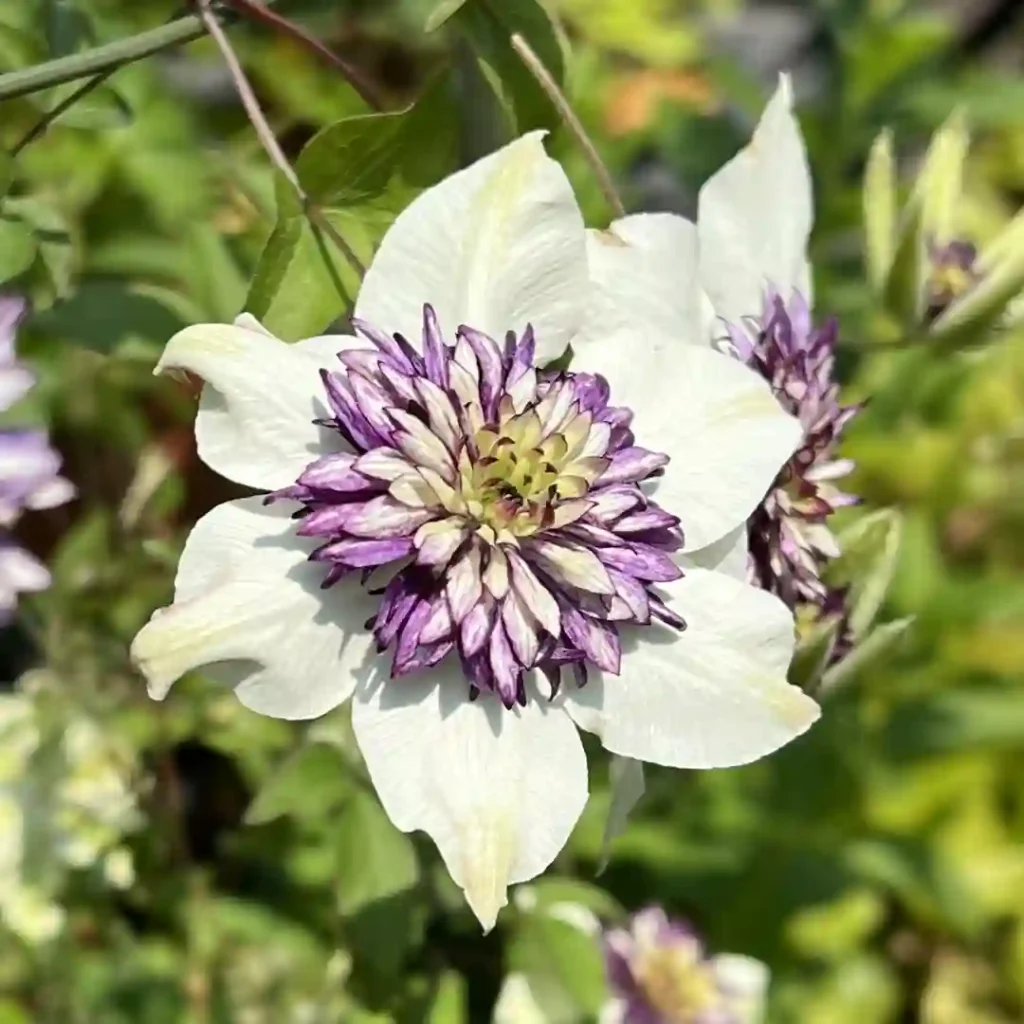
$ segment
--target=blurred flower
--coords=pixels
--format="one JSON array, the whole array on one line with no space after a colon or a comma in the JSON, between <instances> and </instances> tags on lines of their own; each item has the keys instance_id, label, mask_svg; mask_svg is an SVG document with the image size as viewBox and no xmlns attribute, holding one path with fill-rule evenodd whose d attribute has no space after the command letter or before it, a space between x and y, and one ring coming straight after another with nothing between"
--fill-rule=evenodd
<instances>
[{"instance_id":1,"label":"blurred flower","mask_svg":"<svg viewBox=\"0 0 1024 1024\"><path fill-rule=\"evenodd\" d=\"M43 591L50 583L49 571L30 554L15 543L8 532L17 522L23 511L50 508L64 503L74 496L73 486L59 475L60 457L50 446L45 432L5 427L0 430L0 531L0 624L9 619L16 607L19 593ZM35 382L32 374L17 362L15 347L16 329L26 310L26 304L22 299L0 295L0 412L5 412L28 392Z\"/></svg>"},{"instance_id":2,"label":"blurred flower","mask_svg":"<svg viewBox=\"0 0 1024 1024\"><path fill-rule=\"evenodd\" d=\"M136 822L137 809L129 778L129 764L120 747L91 719L76 716L66 723L53 721L37 707L32 677L24 677L20 692L0 695L0 914L6 927L30 944L52 939L64 925L64 911L59 900L62 881L68 869L99 869L108 885L117 888L129 888L135 881L130 852L119 843Z\"/></svg>"},{"instance_id":3,"label":"blurred flower","mask_svg":"<svg viewBox=\"0 0 1024 1024\"><path fill-rule=\"evenodd\" d=\"M865 174L863 193L868 276L885 305L903 330L913 334L925 328L931 337L951 345L980 345L1001 325L1020 318L1018 302L1024 287L1024 212L1019 213L990 244L980 247L961 234L964 171L970 149L970 134L963 115L958 111L935 133L903 211L897 209L897 173L892 134L884 130L873 144Z\"/></svg>"},{"instance_id":4,"label":"blurred flower","mask_svg":"<svg viewBox=\"0 0 1024 1024\"><path fill-rule=\"evenodd\" d=\"M758 1024L763 1018L768 975L765 965L750 958L733 955L707 957L700 939L686 926L671 919L656 905L635 913L627 928L606 931L604 940L607 975L613 998L600 1017L601 1024Z\"/></svg>"},{"instance_id":5,"label":"blurred flower","mask_svg":"<svg viewBox=\"0 0 1024 1024\"><path fill-rule=\"evenodd\" d=\"M766 755L810 727L819 708L785 679L793 647L793 616L776 598L729 575L695 567L683 577L673 555L704 548L743 524L799 441L800 430L762 380L736 360L662 330L658 308L640 305L619 323L608 323L588 286L587 236L568 181L535 133L428 189L397 218L366 275L355 310L360 337L326 337L285 345L247 316L233 326L199 325L171 339L158 369L192 372L207 381L195 427L200 455L224 476L272 494L221 505L197 523L182 554L173 607L158 612L133 643L133 654L157 699L185 672L201 666L231 684L247 707L278 718L313 719L352 697L354 731L383 804L399 829L428 831L485 928L492 927L509 885L538 875L563 846L587 799L586 763L576 726L595 732L611 751L667 765L706 768L744 763ZM562 373L544 368L571 342L580 369ZM674 286L698 314L700 297L695 280Z\"/></svg>"}]
</instances>

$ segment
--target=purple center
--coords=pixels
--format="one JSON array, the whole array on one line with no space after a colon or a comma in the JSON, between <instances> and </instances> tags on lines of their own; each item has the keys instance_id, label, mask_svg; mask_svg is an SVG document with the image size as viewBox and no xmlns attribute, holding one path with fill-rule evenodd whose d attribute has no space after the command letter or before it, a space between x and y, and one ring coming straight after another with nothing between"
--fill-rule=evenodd
<instances>
[{"instance_id":1,"label":"purple center","mask_svg":"<svg viewBox=\"0 0 1024 1024\"><path fill-rule=\"evenodd\" d=\"M339 353L341 368L321 371L333 417L320 424L337 430L352 451L330 453L308 466L295 485L272 496L301 502L299 534L323 541L310 557L326 565L325 587L357 571L366 584L385 566L380 608L370 623L381 651L393 648L392 677L436 664L454 650L460 659L473 696L492 690L507 707L526 703L525 673L542 669L556 692L563 666L571 666L580 685L586 681L587 663L617 675L620 663L619 623L647 625L656 618L680 630L685 624L660 600L653 586L682 576L671 554L683 545L679 521L646 496L639 484L662 473L669 457L634 445L631 411L610 405L608 383L600 376L535 368L533 329L507 335L503 345L469 327L459 327L454 345L446 344L432 309L426 306L421 352L400 335L389 336L362 322L354 325L369 346Z\"/></svg>"}]
</instances>

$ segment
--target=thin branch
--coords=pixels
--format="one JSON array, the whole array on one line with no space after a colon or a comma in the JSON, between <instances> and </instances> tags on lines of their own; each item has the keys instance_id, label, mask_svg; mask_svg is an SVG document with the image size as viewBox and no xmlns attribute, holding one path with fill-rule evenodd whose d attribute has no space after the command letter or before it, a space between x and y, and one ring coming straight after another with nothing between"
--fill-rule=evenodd
<instances>
[{"instance_id":1,"label":"thin branch","mask_svg":"<svg viewBox=\"0 0 1024 1024\"><path fill-rule=\"evenodd\" d=\"M16 157L29 145L44 135L52 124L58 120L71 107L103 84L117 71L118 67L114 66L106 69L89 79L85 83L74 90L63 100L45 114L11 149L11 156Z\"/></svg>"},{"instance_id":2,"label":"thin branch","mask_svg":"<svg viewBox=\"0 0 1024 1024\"><path fill-rule=\"evenodd\" d=\"M355 91L372 110L379 111L384 110L384 104L375 89L360 73L317 38L298 25L281 16L255 0L225 0L235 11L265 23L275 30L285 34L316 55L323 61L342 75Z\"/></svg>"},{"instance_id":3,"label":"thin branch","mask_svg":"<svg viewBox=\"0 0 1024 1024\"><path fill-rule=\"evenodd\" d=\"M164 50L196 40L207 33L199 16L190 15L154 29L86 51L57 59L41 64L0 75L0 100L11 99L119 68Z\"/></svg>"},{"instance_id":4,"label":"thin branch","mask_svg":"<svg viewBox=\"0 0 1024 1024\"><path fill-rule=\"evenodd\" d=\"M350 246L305 192L294 169L281 148L269 124L235 51L217 18L210 8L211 0L197 0L199 17L218 47L227 66L240 99L248 117L268 157L296 193L310 221L331 239L345 258L362 277L365 273L365 268Z\"/></svg>"},{"instance_id":5,"label":"thin branch","mask_svg":"<svg viewBox=\"0 0 1024 1024\"><path fill-rule=\"evenodd\" d=\"M552 102L563 122L574 136L594 174L604 196L616 217L624 217L626 211L608 170L582 124L570 105L567 98L540 58L524 38L517 33L511 36L511 45L525 65Z\"/></svg>"}]
</instances>

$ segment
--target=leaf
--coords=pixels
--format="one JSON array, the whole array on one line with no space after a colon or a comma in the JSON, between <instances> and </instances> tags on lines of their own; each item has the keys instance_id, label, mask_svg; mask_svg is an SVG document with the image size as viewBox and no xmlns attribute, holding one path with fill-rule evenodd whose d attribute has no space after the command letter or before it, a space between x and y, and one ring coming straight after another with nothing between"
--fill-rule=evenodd
<instances>
[{"instance_id":1,"label":"leaf","mask_svg":"<svg viewBox=\"0 0 1024 1024\"><path fill-rule=\"evenodd\" d=\"M592 936L564 921L544 913L534 913L523 916L517 925L508 953L508 971L525 974L542 1005L552 1000L555 1005L568 1003L582 1015L597 1014L604 1002L606 993L603 961L599 945Z\"/></svg>"},{"instance_id":2,"label":"leaf","mask_svg":"<svg viewBox=\"0 0 1024 1024\"><path fill-rule=\"evenodd\" d=\"M13 156L4 150L0 150L0 199L2 199L9 191L14 181L17 167L16 162Z\"/></svg>"},{"instance_id":3,"label":"leaf","mask_svg":"<svg viewBox=\"0 0 1024 1024\"><path fill-rule=\"evenodd\" d=\"M907 617L880 625L864 638L840 661L825 671L821 681L821 693L829 694L852 681L855 677L890 652L903 638L913 624L915 618Z\"/></svg>"},{"instance_id":4,"label":"leaf","mask_svg":"<svg viewBox=\"0 0 1024 1024\"><path fill-rule=\"evenodd\" d=\"M436 30L451 18L468 0L441 0L428 15L424 24L424 32L430 33Z\"/></svg>"},{"instance_id":5,"label":"leaf","mask_svg":"<svg viewBox=\"0 0 1024 1024\"><path fill-rule=\"evenodd\" d=\"M876 138L869 155L865 173L863 197L866 261L869 280L877 290L882 291L893 260L893 250L896 234L896 172L892 133L885 129Z\"/></svg>"},{"instance_id":6,"label":"leaf","mask_svg":"<svg viewBox=\"0 0 1024 1024\"><path fill-rule=\"evenodd\" d=\"M645 789L644 767L642 762L629 758L613 756L610 765L610 782L612 797L605 826L599 863L598 873L602 873L606 868L611 855L611 846L615 839L625 831L628 823L628 816L644 795Z\"/></svg>"},{"instance_id":7,"label":"leaf","mask_svg":"<svg viewBox=\"0 0 1024 1024\"><path fill-rule=\"evenodd\" d=\"M54 122L66 127L88 130L107 130L127 127L133 121L134 115L130 106L117 90L104 84L78 99L58 116ZM42 94L32 101L44 114L57 107L61 101L70 96L79 87L76 82Z\"/></svg>"},{"instance_id":8,"label":"leaf","mask_svg":"<svg viewBox=\"0 0 1024 1024\"><path fill-rule=\"evenodd\" d=\"M346 118L325 128L311 139L297 160L296 169L301 184L313 201L326 208L346 208L385 198L396 212L406 205L412 194L436 182L452 168L455 146L455 129L450 107L449 81L439 76L412 106L401 112L363 115Z\"/></svg>"},{"instance_id":9,"label":"leaf","mask_svg":"<svg viewBox=\"0 0 1024 1024\"><path fill-rule=\"evenodd\" d=\"M301 820L322 820L335 810L351 793L350 769L340 752L334 746L324 743L313 743L302 748L284 762L264 785L246 812L245 821L251 825L267 823L285 815Z\"/></svg>"},{"instance_id":10,"label":"leaf","mask_svg":"<svg viewBox=\"0 0 1024 1024\"><path fill-rule=\"evenodd\" d=\"M87 15L76 7L72 0L44 0L43 11L45 34L50 56L54 58L64 57L75 52L81 44L94 42L94 35L90 21Z\"/></svg>"},{"instance_id":11,"label":"leaf","mask_svg":"<svg viewBox=\"0 0 1024 1024\"><path fill-rule=\"evenodd\" d=\"M414 887L419 879L419 868L411 839L394 826L374 797L368 792L360 790L348 801L339 816L336 824L338 840L338 868L337 901L339 911L345 916L353 915L375 902L404 892Z\"/></svg>"},{"instance_id":12,"label":"leaf","mask_svg":"<svg viewBox=\"0 0 1024 1024\"><path fill-rule=\"evenodd\" d=\"M466 1005L466 984L461 975L451 971L446 971L441 975L425 1024L468 1024L469 1020Z\"/></svg>"},{"instance_id":13,"label":"leaf","mask_svg":"<svg viewBox=\"0 0 1024 1024\"><path fill-rule=\"evenodd\" d=\"M1014 750L1024 745L1024 704L1017 689L1012 686L975 686L966 689L941 693L902 705L893 716L886 736L886 749L902 759L914 759L926 756L987 747Z\"/></svg>"},{"instance_id":14,"label":"leaf","mask_svg":"<svg viewBox=\"0 0 1024 1024\"><path fill-rule=\"evenodd\" d=\"M469 0L453 15L453 22L472 47L483 72L502 103L511 113L512 121L510 128L513 134L521 134L533 129L558 127L559 119L552 103L510 44L512 35L519 34L525 39L554 80L561 86L564 78L565 57L555 24L542 4L535 0Z\"/></svg>"},{"instance_id":15,"label":"leaf","mask_svg":"<svg viewBox=\"0 0 1024 1024\"><path fill-rule=\"evenodd\" d=\"M904 211L896 245L885 286L884 295L885 306L905 328L912 329L920 323L924 310L928 264L928 253L923 216L923 206L918 195L914 194Z\"/></svg>"},{"instance_id":16,"label":"leaf","mask_svg":"<svg viewBox=\"0 0 1024 1024\"><path fill-rule=\"evenodd\" d=\"M895 509L883 509L862 517L850 525L837 539L842 554L833 565L834 578L839 582L849 584L848 602L850 628L857 639L865 636L882 606L895 575L903 532L903 515Z\"/></svg>"},{"instance_id":17,"label":"leaf","mask_svg":"<svg viewBox=\"0 0 1024 1024\"><path fill-rule=\"evenodd\" d=\"M930 242L941 244L951 240L963 189L963 173L970 142L969 132L962 112L958 111L951 116L933 136L915 187L922 204L922 217L925 233Z\"/></svg>"},{"instance_id":18,"label":"leaf","mask_svg":"<svg viewBox=\"0 0 1024 1024\"><path fill-rule=\"evenodd\" d=\"M9 215L0 216L0 284L21 276L31 267L35 259L38 247L34 233L24 221Z\"/></svg>"}]
</instances>

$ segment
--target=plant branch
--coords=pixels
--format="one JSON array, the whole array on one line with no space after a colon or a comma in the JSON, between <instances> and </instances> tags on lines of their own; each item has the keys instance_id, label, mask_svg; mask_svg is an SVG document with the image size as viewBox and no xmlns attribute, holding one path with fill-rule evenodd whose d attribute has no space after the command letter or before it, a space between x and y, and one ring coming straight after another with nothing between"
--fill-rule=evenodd
<instances>
[{"instance_id":1,"label":"plant branch","mask_svg":"<svg viewBox=\"0 0 1024 1024\"><path fill-rule=\"evenodd\" d=\"M306 193L294 169L281 148L270 126L234 49L218 19L211 9L211 0L197 0L198 16L218 47L227 66L241 102L267 156L296 193L311 223L329 237L345 258L361 277L365 273L365 269L353 250Z\"/></svg>"},{"instance_id":2,"label":"plant branch","mask_svg":"<svg viewBox=\"0 0 1024 1024\"><path fill-rule=\"evenodd\" d=\"M98 74L112 71L163 50L196 40L207 33L202 21L197 15L190 15L154 29L86 51L27 68L0 75L0 100L11 99Z\"/></svg>"},{"instance_id":3,"label":"plant branch","mask_svg":"<svg viewBox=\"0 0 1024 1024\"><path fill-rule=\"evenodd\" d=\"M384 104L374 88L360 73L317 38L299 26L271 10L256 0L223 0L237 12L263 22L273 29L290 37L317 56L328 65L339 72L369 107L376 111L384 110Z\"/></svg>"},{"instance_id":4,"label":"plant branch","mask_svg":"<svg viewBox=\"0 0 1024 1024\"><path fill-rule=\"evenodd\" d=\"M594 174L604 196L616 217L624 217L626 213L623 203L616 189L611 176L585 129L569 103L567 98L547 68L523 36L517 33L511 36L511 45L553 104L563 122L574 136Z\"/></svg>"},{"instance_id":5,"label":"plant branch","mask_svg":"<svg viewBox=\"0 0 1024 1024\"><path fill-rule=\"evenodd\" d=\"M16 157L29 145L45 134L53 123L75 104L107 81L118 69L115 65L98 73L74 90L63 100L45 114L11 149L11 156Z\"/></svg>"}]
</instances>

